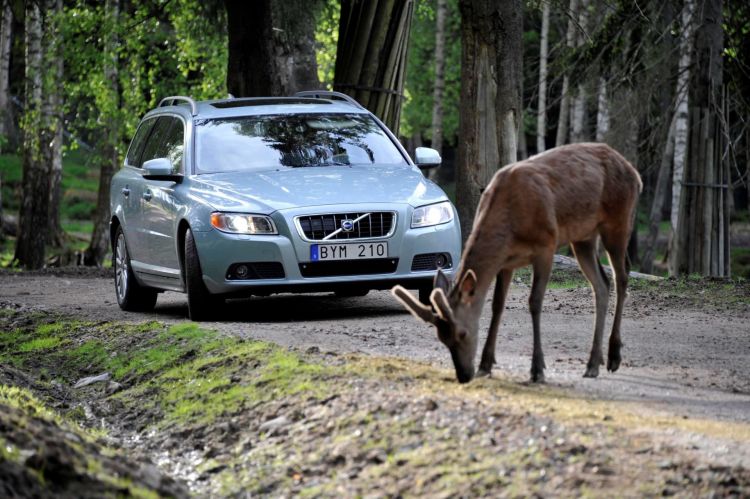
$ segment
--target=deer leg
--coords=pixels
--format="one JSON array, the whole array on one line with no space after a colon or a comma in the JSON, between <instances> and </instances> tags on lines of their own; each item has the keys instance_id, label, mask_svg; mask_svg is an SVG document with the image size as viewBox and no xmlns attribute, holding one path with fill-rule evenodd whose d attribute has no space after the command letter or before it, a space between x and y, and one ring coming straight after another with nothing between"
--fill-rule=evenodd
<instances>
[{"instance_id":1,"label":"deer leg","mask_svg":"<svg viewBox=\"0 0 750 499\"><path fill-rule=\"evenodd\" d=\"M627 237L622 244L607 249L610 261L615 274L616 296L616 305L611 334L609 340L609 345L607 365L607 370L613 372L617 371L621 362L621 353L622 343L620 333L620 327L626 292L628 281L627 246Z\"/></svg>"},{"instance_id":2,"label":"deer leg","mask_svg":"<svg viewBox=\"0 0 750 499\"><path fill-rule=\"evenodd\" d=\"M483 350L479 367L478 376L489 376L492 367L495 363L495 350L497 333L499 326L513 272L513 269L504 269L499 272L497 276L492 305L492 316L488 334Z\"/></svg>"},{"instance_id":3,"label":"deer leg","mask_svg":"<svg viewBox=\"0 0 750 499\"><path fill-rule=\"evenodd\" d=\"M577 260L582 271L591 285L594 294L595 304L594 338L587 367L584 376L594 378L599 375L599 366L604 363L602 350L603 332L609 295L609 288L608 281L597 259L596 239L576 242L572 246Z\"/></svg>"},{"instance_id":4,"label":"deer leg","mask_svg":"<svg viewBox=\"0 0 750 499\"><path fill-rule=\"evenodd\" d=\"M533 334L533 347L531 373L531 382L544 382L544 371L545 365L541 342L540 319L544 295L551 271L553 262L554 248L551 251L545 252L536 257L533 262L533 274L531 292L529 299L529 308L532 316Z\"/></svg>"}]
</instances>

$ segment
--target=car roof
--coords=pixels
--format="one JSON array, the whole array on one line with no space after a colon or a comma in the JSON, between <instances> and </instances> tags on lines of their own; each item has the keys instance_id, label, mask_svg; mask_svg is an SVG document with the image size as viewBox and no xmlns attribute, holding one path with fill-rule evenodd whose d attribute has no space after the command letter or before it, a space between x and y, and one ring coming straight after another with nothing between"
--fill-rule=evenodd
<instances>
[{"instance_id":1,"label":"car roof","mask_svg":"<svg viewBox=\"0 0 750 499\"><path fill-rule=\"evenodd\" d=\"M330 113L363 114L371 114L366 110L353 101L338 100L296 96L294 97L273 97L231 98L215 100L199 101L181 97L175 97L170 101L164 99L160 106L150 111L146 116L165 113L169 111L181 114L189 113L196 119L206 119L275 114L307 114Z\"/></svg>"}]
</instances>

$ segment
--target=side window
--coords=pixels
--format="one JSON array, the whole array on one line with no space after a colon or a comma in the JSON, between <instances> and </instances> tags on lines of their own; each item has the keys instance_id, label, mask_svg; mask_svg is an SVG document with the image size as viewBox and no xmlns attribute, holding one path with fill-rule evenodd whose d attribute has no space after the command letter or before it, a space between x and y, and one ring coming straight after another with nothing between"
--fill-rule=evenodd
<instances>
[{"instance_id":1,"label":"side window","mask_svg":"<svg viewBox=\"0 0 750 499\"><path fill-rule=\"evenodd\" d=\"M184 145L184 127L182 122L179 118L166 116L162 116L157 119L152 132L145 146L140 167L145 162L151 159L167 157L172 163L174 172L180 172L182 168L182 160Z\"/></svg>"},{"instance_id":2,"label":"side window","mask_svg":"<svg viewBox=\"0 0 750 499\"><path fill-rule=\"evenodd\" d=\"M178 173L182 172L182 164L184 145L184 126L182 121L177 118L171 118L172 124L165 139L164 146L165 153L163 157L167 157L171 161L173 173Z\"/></svg>"},{"instance_id":3,"label":"side window","mask_svg":"<svg viewBox=\"0 0 750 499\"><path fill-rule=\"evenodd\" d=\"M148 136L156 120L150 119L141 123L132 141L127 153L126 162L128 165L140 168L141 164L140 159L142 153Z\"/></svg>"}]
</instances>

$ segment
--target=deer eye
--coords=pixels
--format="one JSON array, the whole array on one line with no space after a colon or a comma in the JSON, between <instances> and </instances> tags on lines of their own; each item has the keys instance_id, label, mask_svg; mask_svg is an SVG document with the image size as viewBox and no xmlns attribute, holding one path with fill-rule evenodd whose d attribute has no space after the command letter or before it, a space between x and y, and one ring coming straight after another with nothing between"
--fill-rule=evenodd
<instances>
[{"instance_id":1,"label":"deer eye","mask_svg":"<svg viewBox=\"0 0 750 499\"><path fill-rule=\"evenodd\" d=\"M468 334L469 333L465 330L459 330L457 333L457 340L461 342L464 341Z\"/></svg>"}]
</instances>

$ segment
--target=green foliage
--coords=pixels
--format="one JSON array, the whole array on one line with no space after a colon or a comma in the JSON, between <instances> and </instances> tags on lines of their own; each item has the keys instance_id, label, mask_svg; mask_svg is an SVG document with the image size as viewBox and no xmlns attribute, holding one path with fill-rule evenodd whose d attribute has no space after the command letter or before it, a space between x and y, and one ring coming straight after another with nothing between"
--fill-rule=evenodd
<instances>
[{"instance_id":1,"label":"green foliage","mask_svg":"<svg viewBox=\"0 0 750 499\"><path fill-rule=\"evenodd\" d=\"M336 0L326 0L325 4L318 20L315 36L316 44L316 57L318 68L318 77L322 85L327 88L332 89L334 77L340 14L340 3Z\"/></svg>"},{"instance_id":2,"label":"green foliage","mask_svg":"<svg viewBox=\"0 0 750 499\"><path fill-rule=\"evenodd\" d=\"M435 0L417 0L410 36L410 44L405 85L405 97L401 118L401 135L408 136L419 134L426 139L431 139L433 96L435 69L434 55L435 51ZM459 117L461 48L460 41L460 18L457 0L448 0L445 27L445 84L443 108L443 144L456 144Z\"/></svg>"}]
</instances>

